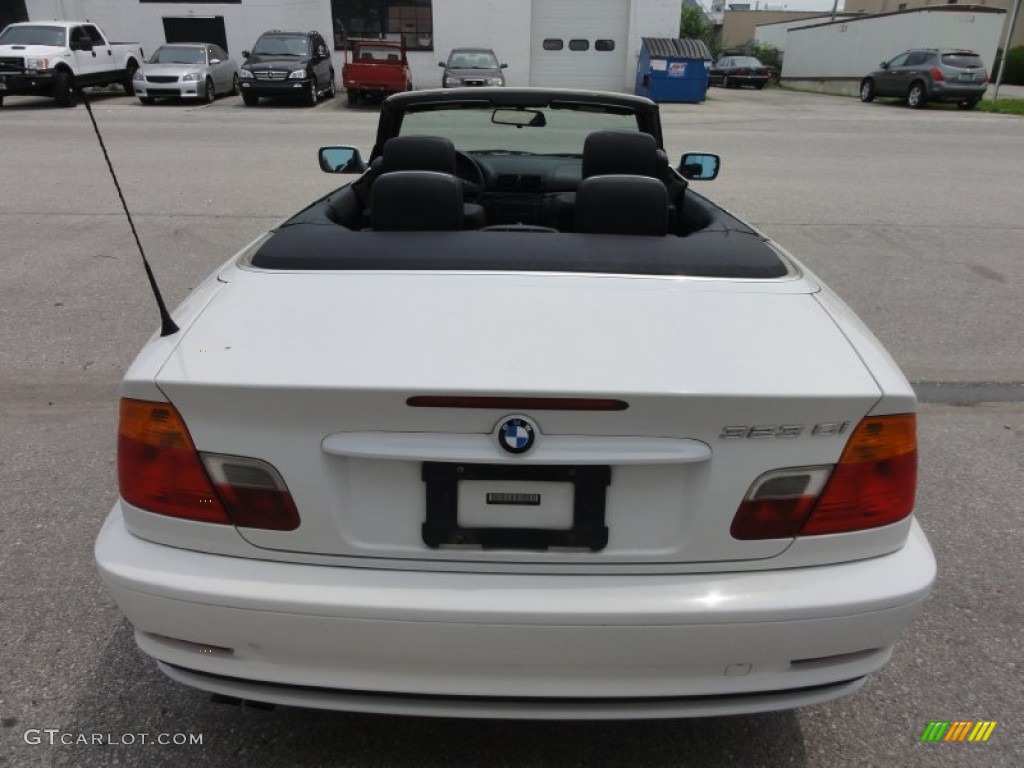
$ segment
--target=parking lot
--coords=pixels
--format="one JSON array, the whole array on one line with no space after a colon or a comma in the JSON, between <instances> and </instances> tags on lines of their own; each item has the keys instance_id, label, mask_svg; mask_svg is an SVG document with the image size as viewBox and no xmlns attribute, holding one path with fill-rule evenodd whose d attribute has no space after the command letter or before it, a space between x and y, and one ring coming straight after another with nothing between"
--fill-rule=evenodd
<instances>
[{"instance_id":1,"label":"parking lot","mask_svg":"<svg viewBox=\"0 0 1024 768\"><path fill-rule=\"evenodd\" d=\"M783 713L686 721L563 723L440 720L229 706L167 680L141 652L91 565L93 540L116 495L114 455L118 380L159 321L136 249L84 108L57 109L49 99L9 96L0 110L0 403L0 576L0 766L489 766L1018 766L1024 763L1024 628L1021 501L1024 484L1024 119L942 107L912 110L899 105L793 92L713 89L704 105L664 105L665 143L671 157L692 149L722 154L722 176L698 188L784 245L841 295L884 343L924 398L920 416L921 466L917 513L936 553L940 576L922 614L898 644L892 662L857 694L830 704ZM317 169L316 148L330 143L372 147L377 111L372 106L349 110L338 97L310 109L286 104L248 108L235 96L204 106L168 103L146 107L114 91L95 95L92 103L140 235L168 303L174 307L209 272L262 232L339 183ZM988 743L919 743L931 720L994 720L999 722ZM56 745L26 743L26 731L47 729L73 734L102 734L114 744ZM159 745L158 734L202 734L202 745Z\"/></svg>"}]
</instances>

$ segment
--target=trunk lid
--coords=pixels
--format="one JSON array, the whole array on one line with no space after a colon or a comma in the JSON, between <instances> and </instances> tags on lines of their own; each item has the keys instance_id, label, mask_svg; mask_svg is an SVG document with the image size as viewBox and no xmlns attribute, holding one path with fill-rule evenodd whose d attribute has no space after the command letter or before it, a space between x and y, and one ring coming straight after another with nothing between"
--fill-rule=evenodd
<instances>
[{"instance_id":1,"label":"trunk lid","mask_svg":"<svg viewBox=\"0 0 1024 768\"><path fill-rule=\"evenodd\" d=\"M545 565L723 563L770 558L784 551L792 540L736 541L729 534L730 523L747 489L759 475L776 468L834 463L849 434L812 434L815 424L849 422L851 430L879 398L880 389L842 333L811 295L818 286L806 279L751 281L573 275L392 273L279 273L233 270L226 286L189 329L160 372L156 383L181 412L199 450L260 458L276 466L290 488L303 522L295 532L238 530L250 544L283 559L302 554L365 559L367 565L411 561ZM446 508L465 526L548 529L573 525L574 491L568 477L540 477L549 464L599 473L608 467L604 497L607 544L596 551L583 546L530 550L519 544L492 549L424 544L429 495L455 491ZM625 410L595 412L520 408L411 407L409 397L436 396L616 398L629 404ZM499 448L496 428L509 416L525 416L536 428L536 448L516 456ZM776 437L770 428L749 437L722 437L726 427L801 427L798 436ZM456 486L452 470L458 464L471 469Z\"/></svg>"}]
</instances>

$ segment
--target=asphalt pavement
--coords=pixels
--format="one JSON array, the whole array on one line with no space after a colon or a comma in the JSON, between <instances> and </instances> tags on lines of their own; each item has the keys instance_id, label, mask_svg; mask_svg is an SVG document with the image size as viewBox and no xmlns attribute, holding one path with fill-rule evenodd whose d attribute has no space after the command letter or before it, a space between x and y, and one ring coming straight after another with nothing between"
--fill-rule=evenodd
<instances>
[{"instance_id":1,"label":"asphalt pavement","mask_svg":"<svg viewBox=\"0 0 1024 768\"><path fill-rule=\"evenodd\" d=\"M1024 570L1021 566L1024 397L1024 119L937 107L914 111L895 104L789 92L714 89L704 105L663 105L666 145L673 159L685 150L721 153L722 176L699 190L768 233L830 284L870 326L921 390L919 516L938 558L939 580L920 617L901 639L890 664L855 695L829 704L782 713L685 721L562 723L442 720L229 706L168 680L135 648L131 632L97 578L92 562L92 542L115 497L114 456L118 381L158 321L135 247L84 109L57 109L50 100L9 97L0 111L0 651L0 766L489 766L1018 766L1024 763ZM124 95L97 94L94 107L143 241L169 305L176 305L208 273L260 233L339 183L318 170L316 148L330 143L371 147L378 113L371 107L348 109L339 98L310 109L288 106L244 107L236 96L208 106L161 104L146 108ZM932 720L997 720L988 743L920 743L921 734ZM179 733L202 744L173 744Z\"/></svg>"}]
</instances>

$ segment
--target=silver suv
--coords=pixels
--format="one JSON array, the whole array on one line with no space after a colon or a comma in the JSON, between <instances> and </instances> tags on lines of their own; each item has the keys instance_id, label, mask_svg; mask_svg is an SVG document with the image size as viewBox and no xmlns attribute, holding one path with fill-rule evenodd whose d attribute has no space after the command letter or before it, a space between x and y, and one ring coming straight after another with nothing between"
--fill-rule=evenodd
<instances>
[{"instance_id":1,"label":"silver suv","mask_svg":"<svg viewBox=\"0 0 1024 768\"><path fill-rule=\"evenodd\" d=\"M988 75L980 56L974 51L958 49L911 49L882 64L881 68L867 75L860 83L860 97L863 102L873 101L877 97L896 97L904 100L910 108L921 108L929 101L954 101L960 109L972 109L983 96L988 85Z\"/></svg>"}]
</instances>

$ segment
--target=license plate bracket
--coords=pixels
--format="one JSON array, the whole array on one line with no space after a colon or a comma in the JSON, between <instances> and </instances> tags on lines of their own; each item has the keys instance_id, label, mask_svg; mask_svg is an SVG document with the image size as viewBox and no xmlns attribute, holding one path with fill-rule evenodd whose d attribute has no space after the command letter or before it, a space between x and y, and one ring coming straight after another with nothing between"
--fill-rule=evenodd
<instances>
[{"instance_id":1,"label":"license plate bracket","mask_svg":"<svg viewBox=\"0 0 1024 768\"><path fill-rule=\"evenodd\" d=\"M434 549L450 546L540 551L556 548L598 551L607 546L609 533L605 522L606 490L610 483L610 466L514 465L426 462L422 465L422 478L426 484L426 520L421 528L424 544ZM573 485L573 520L571 528L562 530L522 527L468 527L460 525L458 518L458 501L459 483L464 480L483 481L515 481L568 483Z\"/></svg>"}]
</instances>

